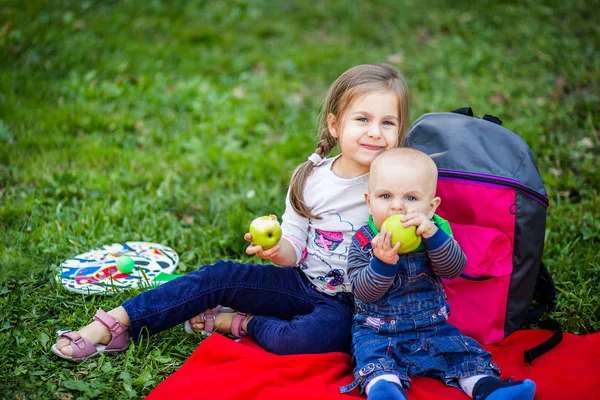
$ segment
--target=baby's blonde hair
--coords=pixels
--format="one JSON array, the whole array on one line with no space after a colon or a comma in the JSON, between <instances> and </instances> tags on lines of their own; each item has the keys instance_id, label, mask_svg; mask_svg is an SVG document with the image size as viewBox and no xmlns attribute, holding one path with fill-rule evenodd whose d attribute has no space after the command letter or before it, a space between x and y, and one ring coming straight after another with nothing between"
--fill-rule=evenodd
<instances>
[{"instance_id":1,"label":"baby's blonde hair","mask_svg":"<svg viewBox=\"0 0 600 400\"><path fill-rule=\"evenodd\" d=\"M330 86L318 120L318 143L314 152L322 157L327 157L337 144L337 140L330 134L327 122L327 116L332 113L340 122L345 112L350 104L356 99L364 95L379 91L391 91L396 94L398 102L399 130L398 135L398 146L402 144L406 132L409 116L409 97L408 86L404 77L395 67L387 64L366 64L353 67L346 71ZM306 218L321 219L313 214L304 201L304 188L307 178L312 172L314 165L312 161L307 161L296 168L292 176L290 184L290 202L295 211L300 215Z\"/></svg>"},{"instance_id":2,"label":"baby's blonde hair","mask_svg":"<svg viewBox=\"0 0 600 400\"><path fill-rule=\"evenodd\" d=\"M396 168L400 166L407 166L413 168L422 168L428 178L426 183L428 190L432 191L432 196L435 196L438 174L437 166L431 157L422 151L412 148L404 147L400 147L386 150L377 156L371 164L371 170L369 182L369 191L371 191L371 181L380 169L391 168Z\"/></svg>"}]
</instances>

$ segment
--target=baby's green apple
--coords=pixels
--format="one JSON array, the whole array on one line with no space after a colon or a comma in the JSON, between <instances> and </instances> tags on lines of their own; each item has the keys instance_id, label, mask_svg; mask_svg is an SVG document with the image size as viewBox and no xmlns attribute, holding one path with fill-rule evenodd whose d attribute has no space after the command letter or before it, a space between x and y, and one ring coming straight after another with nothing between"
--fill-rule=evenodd
<instances>
[{"instance_id":1,"label":"baby's green apple","mask_svg":"<svg viewBox=\"0 0 600 400\"><path fill-rule=\"evenodd\" d=\"M392 234L391 243L392 248L398 242L402 243L397 253L402 254L412 252L420 246L422 240L421 236L416 235L416 227L412 226L405 228L401 219L405 215L399 214L388 217L382 224L381 228L386 230Z\"/></svg>"},{"instance_id":2,"label":"baby's green apple","mask_svg":"<svg viewBox=\"0 0 600 400\"><path fill-rule=\"evenodd\" d=\"M261 246L265 250L273 248L281 238L282 231L276 215L269 215L256 218L250 223L249 231L252 237L252 242L256 245Z\"/></svg>"}]
</instances>

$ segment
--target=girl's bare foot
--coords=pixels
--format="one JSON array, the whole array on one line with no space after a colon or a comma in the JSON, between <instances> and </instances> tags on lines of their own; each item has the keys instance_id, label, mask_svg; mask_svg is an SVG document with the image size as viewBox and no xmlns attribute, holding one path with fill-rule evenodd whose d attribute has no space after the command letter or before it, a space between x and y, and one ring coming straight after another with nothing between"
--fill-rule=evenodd
<instances>
[{"instance_id":1,"label":"girl's bare foot","mask_svg":"<svg viewBox=\"0 0 600 400\"><path fill-rule=\"evenodd\" d=\"M104 325L97 321L93 321L93 322L79 330L78 333L84 338L88 339L93 344L108 344L112 337L108 328ZM118 307L108 312L108 314L115 318L123 324L129 327L129 318L124 308ZM56 348L63 354L69 356L73 355L73 350L71 346L71 341L66 338L60 338L56 343Z\"/></svg>"}]
</instances>

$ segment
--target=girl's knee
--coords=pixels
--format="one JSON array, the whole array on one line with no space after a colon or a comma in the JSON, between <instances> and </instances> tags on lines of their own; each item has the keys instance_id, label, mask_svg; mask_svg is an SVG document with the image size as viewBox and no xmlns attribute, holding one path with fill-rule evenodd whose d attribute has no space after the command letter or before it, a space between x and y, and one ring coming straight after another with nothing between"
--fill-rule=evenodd
<instances>
[{"instance_id":1,"label":"girl's knee","mask_svg":"<svg viewBox=\"0 0 600 400\"><path fill-rule=\"evenodd\" d=\"M348 353L350 350L351 337L350 330L345 334L339 332L331 332L327 333L319 332L301 331L288 328L281 327L276 334L271 330L264 331L256 330L251 330L251 334L256 341L264 348L273 353L281 355L308 354L318 354L332 352L344 352Z\"/></svg>"},{"instance_id":2,"label":"girl's knee","mask_svg":"<svg viewBox=\"0 0 600 400\"><path fill-rule=\"evenodd\" d=\"M194 276L200 276L204 277L209 276L221 279L222 276L231 274L233 267L232 262L228 261L219 260L212 264L207 264L202 266L198 269L188 274Z\"/></svg>"}]
</instances>

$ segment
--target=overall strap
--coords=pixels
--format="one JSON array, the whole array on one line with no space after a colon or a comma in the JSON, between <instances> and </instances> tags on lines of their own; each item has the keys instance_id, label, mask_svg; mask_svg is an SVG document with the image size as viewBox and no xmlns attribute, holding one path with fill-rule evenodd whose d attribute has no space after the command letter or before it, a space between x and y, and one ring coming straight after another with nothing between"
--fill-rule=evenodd
<instances>
[{"instance_id":1,"label":"overall strap","mask_svg":"<svg viewBox=\"0 0 600 400\"><path fill-rule=\"evenodd\" d=\"M371 242L375 235L369 226L365 225L360 228L354 235L352 238L352 241L355 246L360 249L362 253L367 254L371 252L372 246Z\"/></svg>"}]
</instances>

